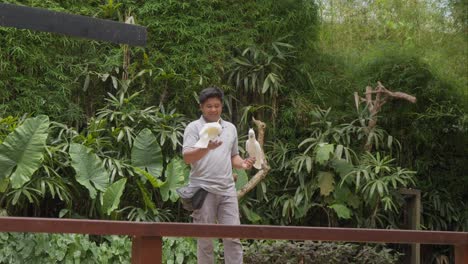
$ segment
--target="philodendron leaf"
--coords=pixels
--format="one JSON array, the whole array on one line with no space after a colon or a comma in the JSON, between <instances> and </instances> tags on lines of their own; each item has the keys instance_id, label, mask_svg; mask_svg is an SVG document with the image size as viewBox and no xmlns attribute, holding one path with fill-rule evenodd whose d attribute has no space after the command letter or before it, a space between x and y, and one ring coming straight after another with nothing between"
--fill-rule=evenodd
<instances>
[{"instance_id":1,"label":"philodendron leaf","mask_svg":"<svg viewBox=\"0 0 468 264\"><path fill-rule=\"evenodd\" d=\"M335 184L334 178L334 174L329 172L320 171L317 176L318 178L318 185L320 189L320 194L324 196L328 196L334 189L334 182Z\"/></svg>"},{"instance_id":2,"label":"philodendron leaf","mask_svg":"<svg viewBox=\"0 0 468 264\"><path fill-rule=\"evenodd\" d=\"M145 128L139 133L135 139L133 147L132 146L131 157L132 165L141 169L146 170L152 175L158 178L160 177L163 169L163 158L161 148L158 143L156 138L152 132L147 128Z\"/></svg>"},{"instance_id":3,"label":"philodendron leaf","mask_svg":"<svg viewBox=\"0 0 468 264\"><path fill-rule=\"evenodd\" d=\"M108 185L110 176L99 157L95 154L88 148L80 144L72 143L70 147L69 153L71 158L71 166L75 169L76 173L76 180L88 189L91 198L95 199L97 194L97 190L105 192Z\"/></svg>"},{"instance_id":4,"label":"philodendron leaf","mask_svg":"<svg viewBox=\"0 0 468 264\"><path fill-rule=\"evenodd\" d=\"M322 165L326 163L330 158L330 155L334 153L334 145L332 144L325 143L321 143L317 145L316 152L316 162Z\"/></svg>"},{"instance_id":5,"label":"philodendron leaf","mask_svg":"<svg viewBox=\"0 0 468 264\"><path fill-rule=\"evenodd\" d=\"M103 195L102 205L101 209L104 214L110 215L113 211L117 209L119 205L121 197L125 188L125 185L127 180L128 179L124 178L115 182L108 187L105 191Z\"/></svg>"},{"instance_id":6,"label":"philodendron leaf","mask_svg":"<svg viewBox=\"0 0 468 264\"><path fill-rule=\"evenodd\" d=\"M0 179L10 177L12 186L13 188L18 189L28 182L33 174L41 165L46 144L46 140L48 135L49 120L48 116L42 115L33 118L29 118L20 126L16 128L13 132L9 134L0 146Z\"/></svg>"},{"instance_id":7,"label":"philodendron leaf","mask_svg":"<svg viewBox=\"0 0 468 264\"><path fill-rule=\"evenodd\" d=\"M171 200L173 202L177 201L178 197L177 193L176 193L175 189L180 187L184 185L185 181L185 174L187 173L186 166L182 160L178 158L173 158L168 165L165 172L166 176L166 180L160 188L160 190L163 201Z\"/></svg>"},{"instance_id":8,"label":"philodendron leaf","mask_svg":"<svg viewBox=\"0 0 468 264\"><path fill-rule=\"evenodd\" d=\"M349 219L351 218L352 212L346 205L340 204L333 204L329 206L328 207L332 209L336 212L338 217L344 219Z\"/></svg>"}]
</instances>

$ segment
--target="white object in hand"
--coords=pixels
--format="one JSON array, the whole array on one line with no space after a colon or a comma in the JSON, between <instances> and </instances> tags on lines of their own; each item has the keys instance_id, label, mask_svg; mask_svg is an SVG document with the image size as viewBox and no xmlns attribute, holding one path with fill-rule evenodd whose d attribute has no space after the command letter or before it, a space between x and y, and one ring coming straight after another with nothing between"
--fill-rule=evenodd
<instances>
[{"instance_id":1,"label":"white object in hand","mask_svg":"<svg viewBox=\"0 0 468 264\"><path fill-rule=\"evenodd\" d=\"M219 136L222 131L222 128L219 122L209 122L211 123L206 123L202 128L199 133L200 138L193 147L198 148L207 148L208 145L210 140L214 140L215 138Z\"/></svg>"},{"instance_id":2,"label":"white object in hand","mask_svg":"<svg viewBox=\"0 0 468 264\"><path fill-rule=\"evenodd\" d=\"M253 129L249 129L248 135L248 139L246 142L246 149L249 155L249 157L255 157L256 160L253 166L257 169L261 169L264 162L264 156L263 151L259 143L256 139L254 130Z\"/></svg>"}]
</instances>

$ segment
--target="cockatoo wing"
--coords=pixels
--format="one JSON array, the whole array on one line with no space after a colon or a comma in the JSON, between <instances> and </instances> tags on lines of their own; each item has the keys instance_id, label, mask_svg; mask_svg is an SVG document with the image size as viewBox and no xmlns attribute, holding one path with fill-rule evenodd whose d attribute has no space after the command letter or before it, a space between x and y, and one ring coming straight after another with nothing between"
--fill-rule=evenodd
<instances>
[{"instance_id":1,"label":"cockatoo wing","mask_svg":"<svg viewBox=\"0 0 468 264\"><path fill-rule=\"evenodd\" d=\"M255 156L256 160L253 166L257 169L261 169L264 161L264 157L263 150L262 150L260 145L258 141L255 140L255 145L254 143L255 149Z\"/></svg>"},{"instance_id":2,"label":"cockatoo wing","mask_svg":"<svg viewBox=\"0 0 468 264\"><path fill-rule=\"evenodd\" d=\"M263 152L259 143L256 139L252 138L251 138L246 141L246 150L248 153L250 158L251 157L255 157L256 160L253 166L257 169L261 169L264 160L264 156Z\"/></svg>"},{"instance_id":3,"label":"cockatoo wing","mask_svg":"<svg viewBox=\"0 0 468 264\"><path fill-rule=\"evenodd\" d=\"M249 156L250 157L254 157L255 153L254 141L252 139L248 139L246 142L246 150Z\"/></svg>"},{"instance_id":4,"label":"cockatoo wing","mask_svg":"<svg viewBox=\"0 0 468 264\"><path fill-rule=\"evenodd\" d=\"M194 146L196 148L207 148L210 139L207 133L205 133L201 135L199 140L198 140Z\"/></svg>"},{"instance_id":5,"label":"cockatoo wing","mask_svg":"<svg viewBox=\"0 0 468 264\"><path fill-rule=\"evenodd\" d=\"M200 138L193 147L197 148L207 148L209 141L214 139L221 133L222 129L221 125L217 122L212 122L210 123L206 123L202 128L199 133Z\"/></svg>"}]
</instances>

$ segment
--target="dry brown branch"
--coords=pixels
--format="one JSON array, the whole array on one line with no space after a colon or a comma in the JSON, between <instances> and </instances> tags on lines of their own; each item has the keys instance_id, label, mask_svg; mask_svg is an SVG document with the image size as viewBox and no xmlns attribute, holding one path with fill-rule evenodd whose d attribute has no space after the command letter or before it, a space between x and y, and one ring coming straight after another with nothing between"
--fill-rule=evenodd
<instances>
[{"instance_id":1,"label":"dry brown branch","mask_svg":"<svg viewBox=\"0 0 468 264\"><path fill-rule=\"evenodd\" d=\"M376 88L374 88L367 86L364 94L365 96L364 98L359 96L357 92L354 93L354 98L357 110L360 102L365 102L367 106L370 113L370 119L367 125L366 130L368 136L375 127L377 123L377 116L381 109L383 105L387 102L392 99L401 99L406 100L412 103L416 103L416 97L402 92L393 92L384 87L381 82L377 82ZM372 141L368 140L364 149L368 151L372 149Z\"/></svg>"},{"instance_id":2,"label":"dry brown branch","mask_svg":"<svg viewBox=\"0 0 468 264\"><path fill-rule=\"evenodd\" d=\"M265 155L265 159L261 170L260 170L241 188L237 193L238 199L242 198L244 196L262 181L267 175L270 169L269 165L268 167L266 156ZM254 118L253 117L253 122L256 124L258 132L258 136L257 140L262 148L263 149L266 124L263 122Z\"/></svg>"},{"instance_id":3,"label":"dry brown branch","mask_svg":"<svg viewBox=\"0 0 468 264\"><path fill-rule=\"evenodd\" d=\"M257 140L262 148L263 150L264 141L264 137L265 133L266 125L265 123L259 120L256 120L253 116L252 118L253 122L256 124L258 131L258 135Z\"/></svg>"}]
</instances>

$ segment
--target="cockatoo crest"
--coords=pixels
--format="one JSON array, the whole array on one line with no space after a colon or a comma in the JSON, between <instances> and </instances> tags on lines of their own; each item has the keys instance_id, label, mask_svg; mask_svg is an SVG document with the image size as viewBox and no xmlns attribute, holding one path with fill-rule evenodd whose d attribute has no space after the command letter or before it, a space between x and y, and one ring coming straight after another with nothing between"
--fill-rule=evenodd
<instances>
[{"instance_id":1,"label":"cockatoo crest","mask_svg":"<svg viewBox=\"0 0 468 264\"><path fill-rule=\"evenodd\" d=\"M253 157L257 158L253 166L257 169L261 169L264 162L264 156L263 151L259 143L256 139L254 130L253 129L249 129L248 135L248 139L246 142L246 149L249 155L249 157Z\"/></svg>"},{"instance_id":2,"label":"cockatoo crest","mask_svg":"<svg viewBox=\"0 0 468 264\"><path fill-rule=\"evenodd\" d=\"M198 140L194 146L196 148L207 148L209 141L214 139L220 135L222 131L222 127L219 122L211 122L205 124L200 131L199 134L200 139Z\"/></svg>"},{"instance_id":3,"label":"cockatoo crest","mask_svg":"<svg viewBox=\"0 0 468 264\"><path fill-rule=\"evenodd\" d=\"M256 139L255 133L253 129L250 128L248 134L249 140L251 138Z\"/></svg>"}]
</instances>

